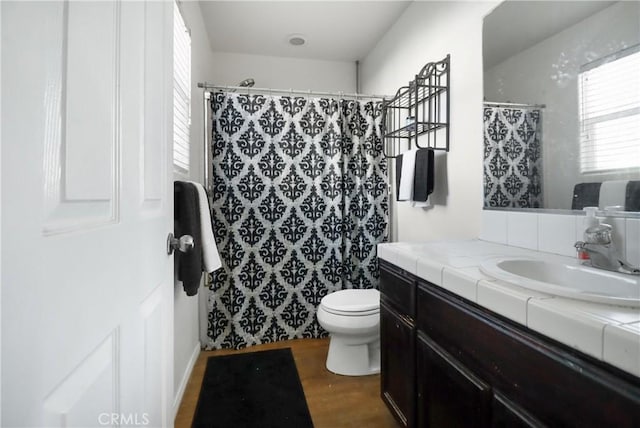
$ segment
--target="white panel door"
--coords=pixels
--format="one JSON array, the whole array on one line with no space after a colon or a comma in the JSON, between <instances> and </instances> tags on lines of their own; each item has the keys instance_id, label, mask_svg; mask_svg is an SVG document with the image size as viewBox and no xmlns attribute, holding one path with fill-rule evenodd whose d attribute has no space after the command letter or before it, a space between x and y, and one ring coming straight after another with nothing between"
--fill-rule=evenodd
<instances>
[{"instance_id":1,"label":"white panel door","mask_svg":"<svg viewBox=\"0 0 640 428\"><path fill-rule=\"evenodd\" d=\"M172 426L173 314L173 260L166 252L166 237L173 228L173 208L171 163L172 91L172 2L85 1L7 2L0 3L2 24L2 301L2 427Z\"/></svg>"}]
</instances>

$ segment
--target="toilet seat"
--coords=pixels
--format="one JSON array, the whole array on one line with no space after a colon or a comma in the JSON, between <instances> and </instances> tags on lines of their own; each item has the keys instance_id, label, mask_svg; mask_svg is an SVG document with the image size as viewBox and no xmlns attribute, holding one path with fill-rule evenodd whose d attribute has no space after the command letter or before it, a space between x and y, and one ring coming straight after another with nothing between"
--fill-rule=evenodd
<instances>
[{"instance_id":1,"label":"toilet seat","mask_svg":"<svg viewBox=\"0 0 640 428\"><path fill-rule=\"evenodd\" d=\"M329 294L322 299L320 305L326 312L336 315L347 316L365 316L379 313L379 303L380 299L378 290L372 289L346 289L335 292Z\"/></svg>"},{"instance_id":2,"label":"toilet seat","mask_svg":"<svg viewBox=\"0 0 640 428\"><path fill-rule=\"evenodd\" d=\"M379 313L379 309L374 309L366 311L342 311L328 308L324 306L321 306L323 310L327 312L332 314L337 315L348 317L358 317L370 315L374 315Z\"/></svg>"}]
</instances>

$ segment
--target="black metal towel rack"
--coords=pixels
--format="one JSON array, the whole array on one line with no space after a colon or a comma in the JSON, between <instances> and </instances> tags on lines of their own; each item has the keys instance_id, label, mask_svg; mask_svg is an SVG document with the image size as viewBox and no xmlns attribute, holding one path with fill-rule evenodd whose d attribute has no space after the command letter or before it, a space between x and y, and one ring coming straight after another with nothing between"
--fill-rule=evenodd
<instances>
[{"instance_id":1,"label":"black metal towel rack","mask_svg":"<svg viewBox=\"0 0 640 428\"><path fill-rule=\"evenodd\" d=\"M398 89L394 97L389 100L383 99L383 129L384 140L383 150L386 158L396 158L402 151L411 149L414 144L416 148L425 148L449 151L450 73L450 55L447 55L443 60L426 64L409 84ZM420 146L419 141L425 144Z\"/></svg>"}]
</instances>

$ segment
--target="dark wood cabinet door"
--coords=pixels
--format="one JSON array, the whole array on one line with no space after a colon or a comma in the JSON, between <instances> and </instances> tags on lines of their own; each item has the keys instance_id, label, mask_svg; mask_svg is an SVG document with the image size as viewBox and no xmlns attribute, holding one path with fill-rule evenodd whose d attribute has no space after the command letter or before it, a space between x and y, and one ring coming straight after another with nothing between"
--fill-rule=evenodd
<instances>
[{"instance_id":1,"label":"dark wood cabinet door","mask_svg":"<svg viewBox=\"0 0 640 428\"><path fill-rule=\"evenodd\" d=\"M417 410L418 426L434 428L461 428L484 427L489 426L491 409L491 387L458 362L455 358L422 333L418 333L416 346L417 350L417 379L418 389Z\"/></svg>"},{"instance_id":2,"label":"dark wood cabinet door","mask_svg":"<svg viewBox=\"0 0 640 428\"><path fill-rule=\"evenodd\" d=\"M500 394L494 391L492 403L491 428L537 428L546 426L529 413Z\"/></svg>"},{"instance_id":3,"label":"dark wood cabinet door","mask_svg":"<svg viewBox=\"0 0 640 428\"><path fill-rule=\"evenodd\" d=\"M415 404L415 328L408 320L396 312L381 300L380 311L381 358L381 396L398 421L405 427L415 427Z\"/></svg>"}]
</instances>

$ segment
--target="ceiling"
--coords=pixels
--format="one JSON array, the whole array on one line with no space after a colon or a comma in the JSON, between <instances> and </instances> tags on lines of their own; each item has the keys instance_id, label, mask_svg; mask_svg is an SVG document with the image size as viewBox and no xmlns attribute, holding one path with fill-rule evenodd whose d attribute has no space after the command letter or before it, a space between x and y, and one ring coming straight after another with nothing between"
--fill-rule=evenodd
<instances>
[{"instance_id":1,"label":"ceiling","mask_svg":"<svg viewBox=\"0 0 640 428\"><path fill-rule=\"evenodd\" d=\"M224 52L338 61L355 61L364 58L405 10L412 1L392 1L310 1L306 0L290 1L214 1L200 0L200 6L212 49L216 52ZM291 35L301 35L307 40L303 46L294 46L288 43Z\"/></svg>"},{"instance_id":2,"label":"ceiling","mask_svg":"<svg viewBox=\"0 0 640 428\"><path fill-rule=\"evenodd\" d=\"M607 7L612 5L615 1L513 1L503 2L490 14L484 19L483 44L484 70L488 69L500 63L508 58L577 23Z\"/></svg>"}]
</instances>

